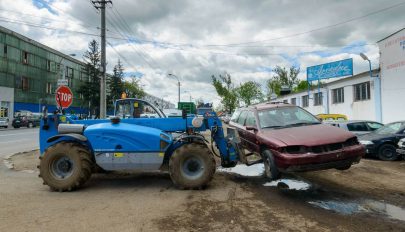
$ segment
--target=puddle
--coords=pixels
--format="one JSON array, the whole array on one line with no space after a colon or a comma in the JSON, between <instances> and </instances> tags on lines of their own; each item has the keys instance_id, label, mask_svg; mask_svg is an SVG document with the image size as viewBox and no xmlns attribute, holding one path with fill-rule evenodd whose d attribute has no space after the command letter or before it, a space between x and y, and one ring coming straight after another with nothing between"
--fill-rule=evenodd
<instances>
[{"instance_id":1,"label":"puddle","mask_svg":"<svg viewBox=\"0 0 405 232\"><path fill-rule=\"evenodd\" d=\"M341 214L348 215L359 213L375 213L384 215L390 218L398 220L405 221L405 209L403 209L394 205L388 204L383 202L371 200L363 200L359 202L351 202L347 201L347 202L332 200L328 201L309 201L308 203L324 209L333 211Z\"/></svg>"},{"instance_id":2,"label":"puddle","mask_svg":"<svg viewBox=\"0 0 405 232\"><path fill-rule=\"evenodd\" d=\"M242 176L247 176L251 177L256 176L258 177L263 175L264 170L264 166L261 162L260 164L256 164L251 166L248 166L243 164L239 164L232 168L224 168L220 167L216 170L220 172L225 172L229 173L238 174Z\"/></svg>"},{"instance_id":3,"label":"puddle","mask_svg":"<svg viewBox=\"0 0 405 232\"><path fill-rule=\"evenodd\" d=\"M271 181L273 182L268 182L262 185L267 187L269 186L272 187L278 186L277 187L285 189L296 190L308 190L311 186L312 185L308 183L303 181L291 179L279 179L281 180Z\"/></svg>"}]
</instances>

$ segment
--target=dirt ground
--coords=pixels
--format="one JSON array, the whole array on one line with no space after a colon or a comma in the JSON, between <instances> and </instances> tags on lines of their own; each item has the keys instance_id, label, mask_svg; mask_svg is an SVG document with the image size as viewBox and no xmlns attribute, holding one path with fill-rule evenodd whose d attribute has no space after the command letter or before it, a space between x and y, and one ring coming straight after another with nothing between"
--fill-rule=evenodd
<instances>
[{"instance_id":1,"label":"dirt ground","mask_svg":"<svg viewBox=\"0 0 405 232\"><path fill-rule=\"evenodd\" d=\"M263 186L266 181L259 176L248 177L230 173L217 172L213 181L207 189L198 191L187 191L175 189L168 174L160 173L126 174L95 174L83 188L74 192L65 193L51 192L48 187L43 185L36 169L38 160L36 152L17 154L9 159L15 165L13 170L8 169L0 162L0 231L188 231L405 231L405 161L385 162L375 160L363 159L360 163L345 171L330 170L285 176L287 178L297 180L310 185L308 189L300 190Z\"/></svg>"}]
</instances>

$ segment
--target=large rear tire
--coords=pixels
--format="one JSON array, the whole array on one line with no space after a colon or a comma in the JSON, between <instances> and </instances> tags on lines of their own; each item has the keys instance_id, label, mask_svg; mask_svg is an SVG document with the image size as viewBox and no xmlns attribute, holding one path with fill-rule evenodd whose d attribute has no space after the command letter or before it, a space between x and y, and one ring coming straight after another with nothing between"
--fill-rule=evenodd
<instances>
[{"instance_id":1,"label":"large rear tire","mask_svg":"<svg viewBox=\"0 0 405 232\"><path fill-rule=\"evenodd\" d=\"M80 187L90 178L94 164L90 152L87 147L73 142L60 142L50 147L45 151L44 156L40 158L40 177L42 177L44 184L50 186L51 189L55 191L71 191Z\"/></svg>"},{"instance_id":2,"label":"large rear tire","mask_svg":"<svg viewBox=\"0 0 405 232\"><path fill-rule=\"evenodd\" d=\"M212 179L216 169L216 165L215 160L210 150L205 144L192 143L190 144L186 144L177 149L173 154L170 159L169 164L169 168L170 176L174 184L178 187L182 189L200 189L205 187Z\"/></svg>"}]
</instances>

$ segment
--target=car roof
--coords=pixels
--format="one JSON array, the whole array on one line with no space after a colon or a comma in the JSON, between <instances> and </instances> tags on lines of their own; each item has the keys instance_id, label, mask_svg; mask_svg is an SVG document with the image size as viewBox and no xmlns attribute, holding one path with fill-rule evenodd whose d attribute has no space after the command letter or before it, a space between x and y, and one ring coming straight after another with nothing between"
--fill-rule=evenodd
<instances>
[{"instance_id":1,"label":"car roof","mask_svg":"<svg viewBox=\"0 0 405 232\"><path fill-rule=\"evenodd\" d=\"M245 107L242 107L237 110L262 110L272 108L283 107L292 106L296 106L287 103L279 102L268 102L264 103L261 103Z\"/></svg>"},{"instance_id":2,"label":"car roof","mask_svg":"<svg viewBox=\"0 0 405 232\"><path fill-rule=\"evenodd\" d=\"M347 120L343 121L335 120L326 120L323 122L328 123L343 124L355 123L360 122L364 122L379 123L379 122L368 120ZM380 124L382 124L381 122Z\"/></svg>"}]
</instances>

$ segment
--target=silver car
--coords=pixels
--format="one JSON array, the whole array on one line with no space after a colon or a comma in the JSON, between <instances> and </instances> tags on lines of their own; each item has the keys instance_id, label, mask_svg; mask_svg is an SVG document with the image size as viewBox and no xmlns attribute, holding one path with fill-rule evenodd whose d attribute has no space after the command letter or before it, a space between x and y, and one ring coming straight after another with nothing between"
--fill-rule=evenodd
<instances>
[{"instance_id":1,"label":"silver car","mask_svg":"<svg viewBox=\"0 0 405 232\"><path fill-rule=\"evenodd\" d=\"M7 128L8 128L9 120L7 117L0 117L0 127Z\"/></svg>"},{"instance_id":2,"label":"silver car","mask_svg":"<svg viewBox=\"0 0 405 232\"><path fill-rule=\"evenodd\" d=\"M338 127L349 131L355 134L356 135L361 135L369 133L378 129L384 125L378 122L371 121L353 120L350 120L346 121L324 121L323 123Z\"/></svg>"}]
</instances>

